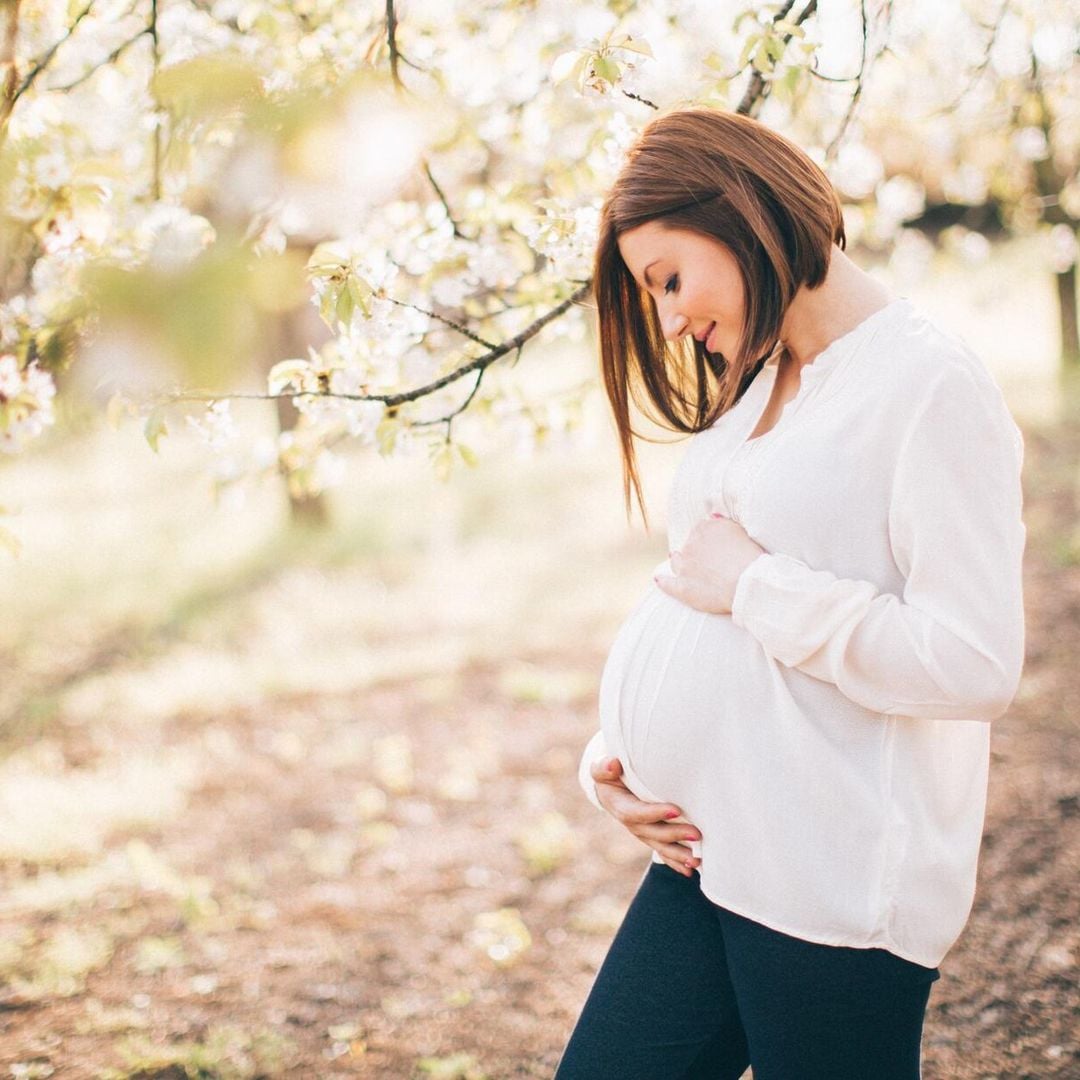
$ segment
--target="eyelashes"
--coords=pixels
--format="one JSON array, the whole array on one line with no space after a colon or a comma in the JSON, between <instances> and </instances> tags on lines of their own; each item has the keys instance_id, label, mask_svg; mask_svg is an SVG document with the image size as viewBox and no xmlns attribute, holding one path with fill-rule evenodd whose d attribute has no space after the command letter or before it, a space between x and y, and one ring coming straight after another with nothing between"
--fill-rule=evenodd
<instances>
[{"instance_id":1,"label":"eyelashes","mask_svg":"<svg viewBox=\"0 0 1080 1080\"><path fill-rule=\"evenodd\" d=\"M666 280L664 287L664 293L667 294L673 291L677 287L678 277L677 275L673 274Z\"/></svg>"}]
</instances>

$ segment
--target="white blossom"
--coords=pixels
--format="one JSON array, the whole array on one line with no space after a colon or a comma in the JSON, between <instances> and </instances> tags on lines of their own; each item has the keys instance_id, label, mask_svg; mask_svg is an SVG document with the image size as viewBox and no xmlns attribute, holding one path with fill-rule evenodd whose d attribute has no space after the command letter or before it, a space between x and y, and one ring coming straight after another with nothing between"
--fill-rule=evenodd
<instances>
[{"instance_id":1,"label":"white blossom","mask_svg":"<svg viewBox=\"0 0 1080 1080\"><path fill-rule=\"evenodd\" d=\"M185 421L214 451L222 450L237 437L238 433L228 400L219 400L210 403L204 414L198 418L188 416Z\"/></svg>"},{"instance_id":2,"label":"white blossom","mask_svg":"<svg viewBox=\"0 0 1080 1080\"><path fill-rule=\"evenodd\" d=\"M21 370L14 354L0 355L0 452L17 453L27 443L41 434L45 427L55 423L53 401L56 391L52 376L38 367L36 361Z\"/></svg>"},{"instance_id":3,"label":"white blossom","mask_svg":"<svg viewBox=\"0 0 1080 1080\"><path fill-rule=\"evenodd\" d=\"M1025 159L1031 161L1038 161L1043 160L1048 156L1049 148L1046 136L1041 128L1027 126L1015 132L1012 139L1012 144L1015 152Z\"/></svg>"},{"instance_id":4,"label":"white blossom","mask_svg":"<svg viewBox=\"0 0 1080 1080\"><path fill-rule=\"evenodd\" d=\"M163 270L175 270L189 263L216 239L216 231L206 218L192 213L183 206L162 202L153 205L139 223L135 231L136 241L140 248L148 254L151 265Z\"/></svg>"}]
</instances>

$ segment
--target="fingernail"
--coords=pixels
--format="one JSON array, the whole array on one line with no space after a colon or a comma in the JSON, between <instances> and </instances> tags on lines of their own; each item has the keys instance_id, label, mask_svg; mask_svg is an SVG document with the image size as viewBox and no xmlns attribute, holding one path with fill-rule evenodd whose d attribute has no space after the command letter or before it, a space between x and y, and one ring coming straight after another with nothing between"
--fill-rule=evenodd
<instances>
[{"instance_id":1,"label":"fingernail","mask_svg":"<svg viewBox=\"0 0 1080 1080\"><path fill-rule=\"evenodd\" d=\"M691 841L700 841L701 837L693 833L688 833L683 836L683 839Z\"/></svg>"},{"instance_id":2,"label":"fingernail","mask_svg":"<svg viewBox=\"0 0 1080 1080\"><path fill-rule=\"evenodd\" d=\"M670 820L678 817L680 813L678 810L673 810L666 813L665 817Z\"/></svg>"}]
</instances>

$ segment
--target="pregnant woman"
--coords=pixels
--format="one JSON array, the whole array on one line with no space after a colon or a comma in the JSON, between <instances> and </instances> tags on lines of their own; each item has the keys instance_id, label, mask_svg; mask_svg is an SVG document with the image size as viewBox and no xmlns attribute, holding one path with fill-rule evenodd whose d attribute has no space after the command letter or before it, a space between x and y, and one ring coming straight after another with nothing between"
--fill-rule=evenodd
<instances>
[{"instance_id":1,"label":"pregnant woman","mask_svg":"<svg viewBox=\"0 0 1080 1080\"><path fill-rule=\"evenodd\" d=\"M990 727L1015 694L1023 660L1021 438L997 387L976 355L848 259L839 201L823 172L798 148L754 119L694 108L653 120L636 143L603 208L595 269L602 370L623 450L625 502L642 501L635 463L630 401L670 429L692 434L669 495L669 558L617 636L600 683L600 730L582 755L581 778L589 797L653 850L652 858L558 1066L557 1080L736 1080L752 1065L754 1080L918 1080L923 1019L932 981L971 910L985 802Z\"/></svg>"}]
</instances>

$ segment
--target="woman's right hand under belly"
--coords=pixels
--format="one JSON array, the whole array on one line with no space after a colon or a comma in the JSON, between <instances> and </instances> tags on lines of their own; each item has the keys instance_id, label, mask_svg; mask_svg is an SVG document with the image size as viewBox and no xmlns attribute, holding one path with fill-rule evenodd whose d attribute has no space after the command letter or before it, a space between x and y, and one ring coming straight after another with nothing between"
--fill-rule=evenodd
<instances>
[{"instance_id":1,"label":"woman's right hand under belly","mask_svg":"<svg viewBox=\"0 0 1080 1080\"><path fill-rule=\"evenodd\" d=\"M591 765L591 775L596 787L597 797L606 810L636 838L654 850L670 868L685 876L691 876L701 861L694 851L701 838L701 831L681 818L681 809L674 804L642 801L622 783L622 768L618 759L602 759Z\"/></svg>"}]
</instances>

